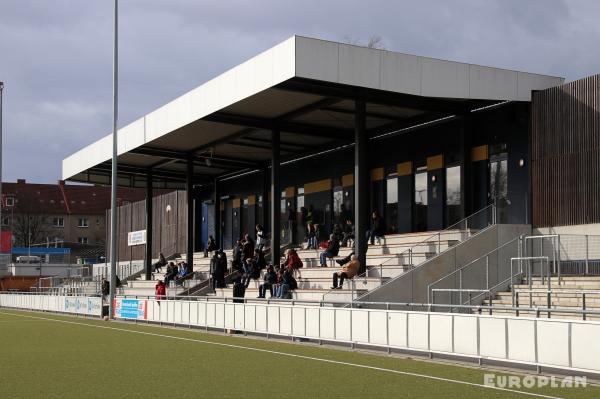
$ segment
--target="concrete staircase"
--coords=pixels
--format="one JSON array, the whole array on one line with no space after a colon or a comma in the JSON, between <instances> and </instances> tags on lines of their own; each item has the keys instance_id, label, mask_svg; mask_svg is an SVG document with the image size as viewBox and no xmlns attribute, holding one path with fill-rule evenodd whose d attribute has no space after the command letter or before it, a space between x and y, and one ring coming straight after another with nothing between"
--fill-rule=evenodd
<instances>
[{"instance_id":1,"label":"concrete staircase","mask_svg":"<svg viewBox=\"0 0 600 399\"><path fill-rule=\"evenodd\" d=\"M377 287L389 280L415 267L436 255L439 251L443 251L468 237L469 231L450 230L446 231L387 235L380 243L369 245L367 255L367 273L363 276L358 276L351 280L346 280L342 289L331 290L332 275L341 268L334 260L348 256L353 249L349 247L341 248L337 258L328 260L327 267L320 267L319 254L324 250L309 250L301 249L297 251L304 264L297 279L299 287L293 294L294 299L301 300L319 301L325 298L329 301L349 301ZM180 295L195 287L199 286L209 278L211 256L205 258L203 252L196 252L193 259L194 269L194 278L184 281L183 286L171 286L167 288L167 295ZM144 275L126 282L119 293L126 295L153 296L156 282L164 279L166 268L163 268L163 273L153 273L152 280L146 280ZM246 298L256 298L258 294L258 286L263 281L261 272L261 279L251 282L246 292ZM232 287L227 287L207 295L215 297L232 297ZM225 250L229 264L232 259L232 250ZM185 253L173 261L178 262L186 260ZM204 289L200 292L213 291Z\"/></svg>"},{"instance_id":2,"label":"concrete staircase","mask_svg":"<svg viewBox=\"0 0 600 399\"><path fill-rule=\"evenodd\" d=\"M558 308L576 310L582 310L584 305L584 295L585 297L585 308L589 310L600 311L600 276L562 276L559 285L557 277L553 276L551 280L550 308ZM539 277L532 277L531 302L530 301L529 285L522 281L518 284L514 284L513 288L518 307L533 307L548 308L548 287L547 280L543 280ZM491 302L487 300L483 301L483 306L512 306L513 292L497 292ZM567 314L553 312L550 316L555 318L582 319L582 314L571 313ZM493 310L494 314L517 314L514 310ZM520 311L518 316L525 316L536 317L535 311ZM588 315L586 320L600 320L600 316ZM541 312L540 317L548 317L547 312Z\"/></svg>"},{"instance_id":3,"label":"concrete staircase","mask_svg":"<svg viewBox=\"0 0 600 399\"><path fill-rule=\"evenodd\" d=\"M357 276L352 280L346 280L342 289L332 290L332 275L341 268L334 260L348 256L353 250L349 247L341 247L338 256L327 261L327 267L320 267L319 254L324 250L296 250L299 256L303 262L304 266L297 277L298 289L292 293L293 299L301 301L350 301L378 287L390 279L399 275L417 266L423 262L435 256L439 250L443 251L468 237L468 232L462 231L441 231L438 236L432 239L439 232L433 232L387 235L381 242L374 245L369 245L367 253L367 273L362 276ZM246 292L246 298L256 298L258 294L258 285L263 282L261 273L261 279L251 282ZM226 288L218 290L208 296L225 297L232 297L232 288Z\"/></svg>"}]
</instances>

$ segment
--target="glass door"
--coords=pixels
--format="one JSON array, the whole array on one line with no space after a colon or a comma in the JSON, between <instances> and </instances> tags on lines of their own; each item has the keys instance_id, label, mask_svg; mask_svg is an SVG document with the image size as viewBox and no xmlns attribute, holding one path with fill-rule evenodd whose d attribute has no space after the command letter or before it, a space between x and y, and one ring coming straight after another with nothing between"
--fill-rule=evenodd
<instances>
[{"instance_id":1,"label":"glass door","mask_svg":"<svg viewBox=\"0 0 600 399\"><path fill-rule=\"evenodd\" d=\"M415 207L414 214L414 230L418 232L427 230L427 214L428 194L427 167L419 167L415 173L414 196Z\"/></svg>"},{"instance_id":2,"label":"glass door","mask_svg":"<svg viewBox=\"0 0 600 399\"><path fill-rule=\"evenodd\" d=\"M461 207L462 203L461 194L461 165L447 167L446 172L446 226L450 226L461 220Z\"/></svg>"},{"instance_id":3,"label":"glass door","mask_svg":"<svg viewBox=\"0 0 600 399\"><path fill-rule=\"evenodd\" d=\"M386 203L385 210L386 224L388 232L393 234L398 232L397 226L398 218L398 178L396 174L392 174L386 181Z\"/></svg>"},{"instance_id":4,"label":"glass door","mask_svg":"<svg viewBox=\"0 0 600 399\"><path fill-rule=\"evenodd\" d=\"M489 178L489 203L495 203L497 208L497 223L502 223L506 222L506 215L508 203L508 189L507 185L508 181L507 174L507 159L505 154L504 156L496 157L490 159Z\"/></svg>"}]
</instances>

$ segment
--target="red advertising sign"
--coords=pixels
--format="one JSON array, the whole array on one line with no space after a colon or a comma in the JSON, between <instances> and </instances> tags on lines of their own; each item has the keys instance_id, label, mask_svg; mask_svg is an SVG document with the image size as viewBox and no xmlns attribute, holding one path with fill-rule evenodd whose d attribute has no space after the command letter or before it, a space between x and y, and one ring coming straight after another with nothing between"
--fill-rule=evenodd
<instances>
[{"instance_id":1,"label":"red advertising sign","mask_svg":"<svg viewBox=\"0 0 600 399\"><path fill-rule=\"evenodd\" d=\"M12 231L1 231L0 238L0 253L11 253L12 247Z\"/></svg>"}]
</instances>

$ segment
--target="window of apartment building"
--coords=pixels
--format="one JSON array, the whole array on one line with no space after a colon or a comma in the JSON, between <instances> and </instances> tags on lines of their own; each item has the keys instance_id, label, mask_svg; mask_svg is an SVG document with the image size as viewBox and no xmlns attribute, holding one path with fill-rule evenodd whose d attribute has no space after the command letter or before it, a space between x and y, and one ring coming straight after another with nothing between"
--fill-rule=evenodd
<instances>
[{"instance_id":1,"label":"window of apartment building","mask_svg":"<svg viewBox=\"0 0 600 399\"><path fill-rule=\"evenodd\" d=\"M64 227L64 218L60 217L56 217L54 218L53 219L53 226L56 227Z\"/></svg>"},{"instance_id":2,"label":"window of apartment building","mask_svg":"<svg viewBox=\"0 0 600 399\"><path fill-rule=\"evenodd\" d=\"M78 243L83 244L88 244L88 237L78 237Z\"/></svg>"},{"instance_id":3,"label":"window of apartment building","mask_svg":"<svg viewBox=\"0 0 600 399\"><path fill-rule=\"evenodd\" d=\"M86 218L79 218L78 221L78 227L89 227L89 220Z\"/></svg>"},{"instance_id":4,"label":"window of apartment building","mask_svg":"<svg viewBox=\"0 0 600 399\"><path fill-rule=\"evenodd\" d=\"M10 224L10 217L8 216L3 216L1 221L1 225L4 226L9 226Z\"/></svg>"},{"instance_id":5,"label":"window of apartment building","mask_svg":"<svg viewBox=\"0 0 600 399\"><path fill-rule=\"evenodd\" d=\"M5 199L5 203L7 207L15 206L14 205L14 197L6 197Z\"/></svg>"}]
</instances>

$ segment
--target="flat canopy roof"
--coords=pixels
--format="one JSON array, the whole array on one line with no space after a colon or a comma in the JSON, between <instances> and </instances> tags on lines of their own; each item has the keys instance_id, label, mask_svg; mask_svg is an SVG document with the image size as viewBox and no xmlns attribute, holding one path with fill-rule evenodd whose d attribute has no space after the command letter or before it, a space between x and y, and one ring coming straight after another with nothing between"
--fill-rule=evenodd
<instances>
[{"instance_id":1,"label":"flat canopy roof","mask_svg":"<svg viewBox=\"0 0 600 399\"><path fill-rule=\"evenodd\" d=\"M530 101L532 90L540 90L563 84L564 78L429 58L303 37L294 36L198 87L126 126L118 130L119 186L145 187L145 175L152 170L156 187L181 187L186 177L186 165L190 158L194 163L194 183L202 183L233 174L265 167L269 164L271 130L277 128L281 133L281 156L283 161L313 154L354 142L354 100L366 101L367 134L371 137L450 116L464 114L474 109L506 101ZM110 166L112 155L112 138L110 134L63 160L63 179L98 184L110 184Z\"/></svg>"}]
</instances>

